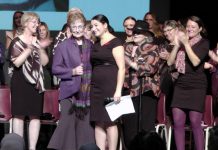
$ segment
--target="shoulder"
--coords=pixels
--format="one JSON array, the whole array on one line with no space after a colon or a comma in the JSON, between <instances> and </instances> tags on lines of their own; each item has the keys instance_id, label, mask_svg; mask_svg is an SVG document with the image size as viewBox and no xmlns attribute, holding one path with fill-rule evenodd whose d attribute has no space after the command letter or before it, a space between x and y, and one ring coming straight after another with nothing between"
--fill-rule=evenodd
<instances>
[{"instance_id":1,"label":"shoulder","mask_svg":"<svg viewBox=\"0 0 218 150\"><path fill-rule=\"evenodd\" d=\"M13 39L13 32L11 31L6 31L6 37L11 38L9 39Z\"/></svg>"},{"instance_id":2,"label":"shoulder","mask_svg":"<svg viewBox=\"0 0 218 150\"><path fill-rule=\"evenodd\" d=\"M200 41L193 46L193 49L205 49L209 50L209 40L204 38L203 37Z\"/></svg>"},{"instance_id":3,"label":"shoulder","mask_svg":"<svg viewBox=\"0 0 218 150\"><path fill-rule=\"evenodd\" d=\"M92 41L89 40L84 38L84 43L89 47L93 46L93 45Z\"/></svg>"},{"instance_id":4,"label":"shoulder","mask_svg":"<svg viewBox=\"0 0 218 150\"><path fill-rule=\"evenodd\" d=\"M66 39L62 42L58 44L57 48L61 48L65 47L69 45L69 42L70 44L72 40L69 38L70 39Z\"/></svg>"},{"instance_id":5,"label":"shoulder","mask_svg":"<svg viewBox=\"0 0 218 150\"><path fill-rule=\"evenodd\" d=\"M209 48L209 40L204 38L203 37L201 41L202 43L203 44L208 45Z\"/></svg>"},{"instance_id":6,"label":"shoulder","mask_svg":"<svg viewBox=\"0 0 218 150\"><path fill-rule=\"evenodd\" d=\"M116 37L113 39L112 38L112 42L118 45L123 45L123 44L122 40Z\"/></svg>"},{"instance_id":7,"label":"shoulder","mask_svg":"<svg viewBox=\"0 0 218 150\"><path fill-rule=\"evenodd\" d=\"M22 42L20 38L18 37L16 37L12 40L11 45L14 45L18 43L16 42Z\"/></svg>"},{"instance_id":8,"label":"shoulder","mask_svg":"<svg viewBox=\"0 0 218 150\"><path fill-rule=\"evenodd\" d=\"M115 48L119 46L123 46L123 44L121 40L118 38L116 37L112 39L110 43L111 43L113 49L114 48Z\"/></svg>"}]
</instances>

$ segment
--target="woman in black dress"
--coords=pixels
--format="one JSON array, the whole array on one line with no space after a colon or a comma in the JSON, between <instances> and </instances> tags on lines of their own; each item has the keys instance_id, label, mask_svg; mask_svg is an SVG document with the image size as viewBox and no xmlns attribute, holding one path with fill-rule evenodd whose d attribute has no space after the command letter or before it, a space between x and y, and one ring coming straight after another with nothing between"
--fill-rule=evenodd
<instances>
[{"instance_id":1,"label":"woman in black dress","mask_svg":"<svg viewBox=\"0 0 218 150\"><path fill-rule=\"evenodd\" d=\"M43 105L43 90L44 92L43 72L42 65L46 65L48 62L48 58L45 51L42 48L46 46L46 42L42 45L37 39L37 37L33 36L37 29L39 24L39 18L37 14L32 12L28 12L23 15L21 19L21 23L23 31L21 35L15 38L12 42L9 49L9 55L11 63L10 70L12 75L11 82L11 106L13 118L13 132L23 137L24 123L24 117L28 116L30 120L29 127L29 150L35 150L40 128L40 122L39 117L42 113Z\"/></svg>"},{"instance_id":2,"label":"woman in black dress","mask_svg":"<svg viewBox=\"0 0 218 150\"><path fill-rule=\"evenodd\" d=\"M107 97L113 97L115 101L119 101L121 96L122 87L123 85L125 72L124 51L122 44L120 40L110 33L110 27L108 19L103 15L98 15L93 17L91 21L92 26L92 30L95 36L99 38L99 41L95 43L93 50L91 53L91 61L93 68L91 84L91 114L90 119L95 122L95 137L97 146L102 150L105 150L106 146L106 137L108 144L109 150L116 150L117 145L118 141L118 131L117 127L116 122L112 122L109 117L104 106L104 99Z\"/></svg>"},{"instance_id":3,"label":"woman in black dress","mask_svg":"<svg viewBox=\"0 0 218 150\"><path fill-rule=\"evenodd\" d=\"M204 150L204 138L203 131L201 125L202 116L204 109L204 103L206 94L207 84L207 80L206 75L204 72L204 65L209 49L209 43L204 37L205 29L201 19L195 16L188 17L188 20L186 26L186 32L182 31L178 31L175 37L175 44L167 62L169 66L175 63L177 70L180 74L175 85L174 93L171 107L172 107L173 118L174 122L174 128L175 138L177 150L185 150L185 133L184 128L187 114L189 117L194 137L195 145L197 150Z\"/></svg>"}]
</instances>

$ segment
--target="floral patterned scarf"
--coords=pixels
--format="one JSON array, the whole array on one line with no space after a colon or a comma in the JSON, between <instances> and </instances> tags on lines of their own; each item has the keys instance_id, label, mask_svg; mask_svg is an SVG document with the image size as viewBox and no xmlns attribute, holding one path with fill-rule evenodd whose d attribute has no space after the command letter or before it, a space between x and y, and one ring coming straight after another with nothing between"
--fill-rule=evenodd
<instances>
[{"instance_id":1,"label":"floral patterned scarf","mask_svg":"<svg viewBox=\"0 0 218 150\"><path fill-rule=\"evenodd\" d=\"M185 50L184 48L180 48L180 49L177 54L177 57L175 62L175 66L178 72L184 74L185 74ZM189 40L189 44L192 46L194 45L202 39L201 35L200 34L196 36Z\"/></svg>"}]
</instances>

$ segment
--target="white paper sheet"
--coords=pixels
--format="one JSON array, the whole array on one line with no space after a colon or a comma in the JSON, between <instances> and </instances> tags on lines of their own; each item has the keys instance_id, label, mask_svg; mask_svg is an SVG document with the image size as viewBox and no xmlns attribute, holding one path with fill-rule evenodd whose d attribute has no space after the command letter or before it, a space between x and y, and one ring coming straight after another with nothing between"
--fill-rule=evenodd
<instances>
[{"instance_id":1,"label":"white paper sheet","mask_svg":"<svg viewBox=\"0 0 218 150\"><path fill-rule=\"evenodd\" d=\"M125 114L134 113L135 111L130 95L126 95L128 96L122 96L120 101L119 103L113 102L110 103L105 106L106 109L108 113L111 120L112 121L116 120L116 119Z\"/></svg>"}]
</instances>

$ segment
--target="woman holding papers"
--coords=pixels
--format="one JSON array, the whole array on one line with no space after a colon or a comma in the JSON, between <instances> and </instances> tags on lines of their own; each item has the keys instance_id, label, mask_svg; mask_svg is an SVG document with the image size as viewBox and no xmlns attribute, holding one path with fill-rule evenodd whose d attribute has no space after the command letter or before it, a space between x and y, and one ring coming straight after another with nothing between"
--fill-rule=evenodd
<instances>
[{"instance_id":1,"label":"woman holding papers","mask_svg":"<svg viewBox=\"0 0 218 150\"><path fill-rule=\"evenodd\" d=\"M154 35L152 32L148 31L148 23L141 20L137 20L135 25L133 29L133 34L134 34L132 43L128 43L124 45L125 51L126 72L126 76L124 85L125 91L129 92L132 98L136 113L123 116L124 136L124 140L127 148L131 147L131 142L136 135L139 130L139 124L143 130L149 131L154 130L155 126L156 113L156 109L158 97L160 93L159 87L160 79L158 73L158 66L160 60L158 53L158 46L155 44ZM142 110L139 110L139 103L141 99L141 106ZM138 121L138 116L141 115L141 121ZM140 124L137 123L140 122Z\"/></svg>"},{"instance_id":2,"label":"woman holding papers","mask_svg":"<svg viewBox=\"0 0 218 150\"><path fill-rule=\"evenodd\" d=\"M104 99L108 97L113 98L113 100L119 102L123 85L125 72L124 49L120 40L114 36L111 32L112 31L107 18L103 15L97 15L92 18L91 22L92 26L92 30L95 36L100 39L94 44L93 52L92 50L91 55L91 61L93 68L91 84L91 95L90 93L91 101L91 121L95 122L95 137L97 146L102 150L105 150L106 146L106 137L109 149L110 150L116 150L117 145L118 141L118 133L117 122L112 122L109 117L108 113L106 111L104 104Z\"/></svg>"}]
</instances>

